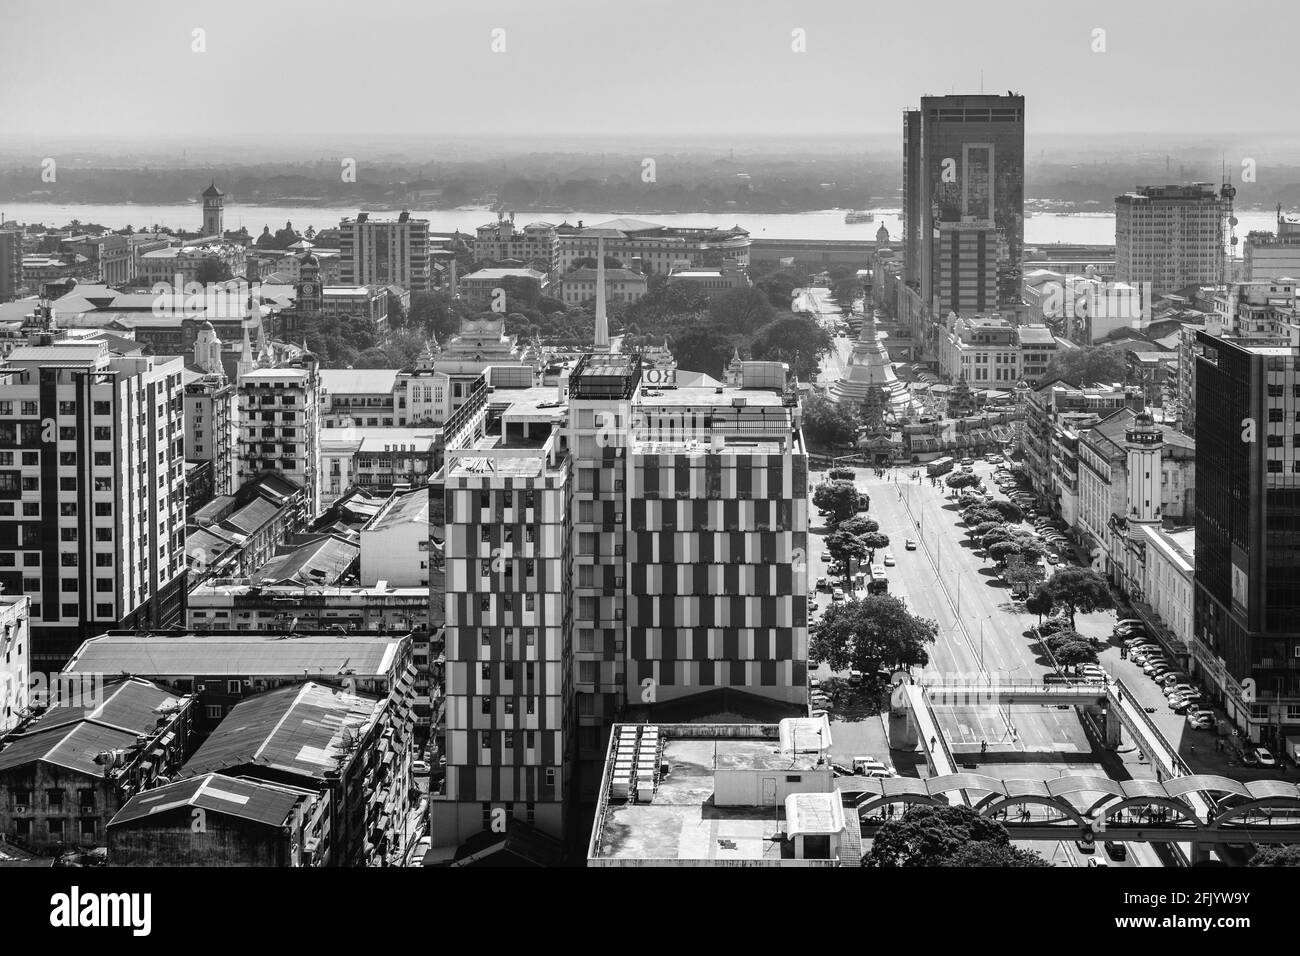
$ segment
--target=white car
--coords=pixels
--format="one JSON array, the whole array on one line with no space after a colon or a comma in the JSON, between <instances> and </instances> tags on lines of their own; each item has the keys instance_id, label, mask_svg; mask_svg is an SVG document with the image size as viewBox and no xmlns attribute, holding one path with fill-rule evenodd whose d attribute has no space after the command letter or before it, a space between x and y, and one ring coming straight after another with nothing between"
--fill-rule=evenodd
<instances>
[{"instance_id":1,"label":"white car","mask_svg":"<svg viewBox=\"0 0 1300 956\"><path fill-rule=\"evenodd\" d=\"M842 602L846 600L846 595L842 588L836 587L832 593L832 601L836 603Z\"/></svg>"},{"instance_id":2,"label":"white car","mask_svg":"<svg viewBox=\"0 0 1300 956\"><path fill-rule=\"evenodd\" d=\"M889 552L885 552L883 559L884 566L889 567L897 566L894 556Z\"/></svg>"},{"instance_id":3,"label":"white car","mask_svg":"<svg viewBox=\"0 0 1300 956\"><path fill-rule=\"evenodd\" d=\"M1277 761L1269 750L1263 747L1258 747L1253 751L1260 767L1277 767Z\"/></svg>"},{"instance_id":4,"label":"white car","mask_svg":"<svg viewBox=\"0 0 1300 956\"><path fill-rule=\"evenodd\" d=\"M407 867L413 867L423 866L425 856L431 848L431 837L427 835L420 838L414 846L407 860Z\"/></svg>"}]
</instances>

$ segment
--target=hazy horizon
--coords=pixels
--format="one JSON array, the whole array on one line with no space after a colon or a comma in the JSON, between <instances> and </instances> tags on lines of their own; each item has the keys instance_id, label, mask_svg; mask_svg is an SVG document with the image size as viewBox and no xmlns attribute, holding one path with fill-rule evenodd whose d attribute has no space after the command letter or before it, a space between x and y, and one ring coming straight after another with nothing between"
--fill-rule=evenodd
<instances>
[{"instance_id":1,"label":"hazy horizon","mask_svg":"<svg viewBox=\"0 0 1300 956\"><path fill-rule=\"evenodd\" d=\"M1022 0L980 5L941 0L925 5L883 7L854 1L711 0L705 5L679 0L569 0L553 3L451 0L430 5L374 0L360 8L337 0L233 1L214 7L138 2L108 5L75 0L58 5L10 0L0 47L4 64L0 146L9 157L69 150L152 154L293 156L366 155L381 149L564 151L679 147L705 151L770 147L809 154L847 149L898 153L902 112L928 94L1016 91L1026 96L1027 152L1079 136L1137 151L1186 142L1204 149L1294 150L1294 133L1279 128L1275 95L1290 89L1297 8L1246 0L1232 7L1233 48L1211 61L1223 7L1207 2L1128 4L1113 1L1049 8ZM806 52L793 52L793 30L805 31ZM1093 52L1095 28L1105 30L1106 52ZM205 52L192 52L194 29L204 29ZM494 29L504 29L505 52L492 52Z\"/></svg>"}]
</instances>

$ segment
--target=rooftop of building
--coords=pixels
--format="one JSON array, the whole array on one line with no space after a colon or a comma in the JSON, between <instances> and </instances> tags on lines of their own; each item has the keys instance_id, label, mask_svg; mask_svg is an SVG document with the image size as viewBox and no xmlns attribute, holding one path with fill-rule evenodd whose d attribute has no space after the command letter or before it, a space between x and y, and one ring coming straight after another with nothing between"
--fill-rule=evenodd
<instances>
[{"instance_id":1,"label":"rooftop of building","mask_svg":"<svg viewBox=\"0 0 1300 956\"><path fill-rule=\"evenodd\" d=\"M542 281L546 279L546 274L533 269L523 268L484 268L463 276L462 281L474 280L479 281L497 281L507 278L524 278Z\"/></svg>"},{"instance_id":2,"label":"rooftop of building","mask_svg":"<svg viewBox=\"0 0 1300 956\"><path fill-rule=\"evenodd\" d=\"M353 369L321 369L319 373L321 385L330 395L355 394L373 395L377 394L390 395L395 387L399 369Z\"/></svg>"},{"instance_id":3,"label":"rooftop of building","mask_svg":"<svg viewBox=\"0 0 1300 956\"><path fill-rule=\"evenodd\" d=\"M281 597L290 597L297 601L338 601L342 603L360 603L390 599L398 601L428 599L429 591L427 587L393 587L382 581L372 585L312 585L306 590L299 584L261 583L254 584L251 580L216 579L202 584L190 590L188 597L191 606L199 605L203 606L229 598L243 597L273 601Z\"/></svg>"},{"instance_id":4,"label":"rooftop of building","mask_svg":"<svg viewBox=\"0 0 1300 956\"><path fill-rule=\"evenodd\" d=\"M17 734L10 736L8 745L0 751L0 772L39 760L80 773L102 777L105 768L95 762L96 755L109 751L129 749L135 745L138 736L151 734L157 729L159 716L173 711L179 704L178 696L142 679L128 679L103 685L102 692L80 680L59 690L60 699ZM88 676L99 679L100 673L89 672ZM68 692L73 699L65 702L62 698Z\"/></svg>"},{"instance_id":5,"label":"rooftop of building","mask_svg":"<svg viewBox=\"0 0 1300 956\"><path fill-rule=\"evenodd\" d=\"M272 584L310 586L335 585L360 557L360 545L326 535L271 558L249 578L252 585Z\"/></svg>"},{"instance_id":6,"label":"rooftop of building","mask_svg":"<svg viewBox=\"0 0 1300 956\"><path fill-rule=\"evenodd\" d=\"M136 794L121 808L107 825L114 827L135 823L183 807L240 819L272 827L282 827L289 821L295 807L303 797L301 793L259 781L229 776L217 773L207 773L167 784ZM184 824L188 827L190 815L186 814Z\"/></svg>"},{"instance_id":7,"label":"rooftop of building","mask_svg":"<svg viewBox=\"0 0 1300 956\"><path fill-rule=\"evenodd\" d=\"M1017 330L1019 341L1022 346L1031 345L1055 345L1055 338L1051 330L1045 326L1039 325L1020 326Z\"/></svg>"},{"instance_id":8,"label":"rooftop of building","mask_svg":"<svg viewBox=\"0 0 1300 956\"><path fill-rule=\"evenodd\" d=\"M718 774L736 770L785 774L829 769L819 749L803 751L785 749L779 725L698 724L614 725L589 853L595 859L686 861L705 860L713 862L794 859L794 848L787 836L790 823L784 805L720 806L715 802ZM657 784L649 801L611 795L618 740L627 727L644 736L646 730L657 732L656 761L669 769L657 774ZM823 818L818 809L825 800L811 800L803 808L805 824Z\"/></svg>"},{"instance_id":9,"label":"rooftop of building","mask_svg":"<svg viewBox=\"0 0 1300 956\"><path fill-rule=\"evenodd\" d=\"M251 381L301 380L309 377L309 370L295 367L276 367L272 368L256 368L240 374L240 382Z\"/></svg>"},{"instance_id":10,"label":"rooftop of building","mask_svg":"<svg viewBox=\"0 0 1300 956\"><path fill-rule=\"evenodd\" d=\"M426 426L422 427L353 425L349 427L323 428L319 430L322 450L329 446L348 447L355 451L381 453L413 448L417 453L425 453L432 449L440 437L442 429L438 426Z\"/></svg>"},{"instance_id":11,"label":"rooftop of building","mask_svg":"<svg viewBox=\"0 0 1300 956\"><path fill-rule=\"evenodd\" d=\"M156 632L111 632L85 641L64 668L71 673L132 674L162 677L218 676L222 675L315 676L352 674L358 677L388 675L397 663L403 637L372 634L307 633L225 632L203 632L180 630Z\"/></svg>"},{"instance_id":12,"label":"rooftop of building","mask_svg":"<svg viewBox=\"0 0 1300 956\"><path fill-rule=\"evenodd\" d=\"M371 532L380 531L407 524L427 525L429 518L429 493L424 487L404 492L395 492L385 503L376 515L362 528L363 532Z\"/></svg>"},{"instance_id":13,"label":"rooftop of building","mask_svg":"<svg viewBox=\"0 0 1300 956\"><path fill-rule=\"evenodd\" d=\"M316 780L323 779L327 771L333 771L351 753L360 734L377 717L386 700L356 695L340 688L309 681L260 694L237 703L181 770L182 777L239 770L251 766Z\"/></svg>"}]
</instances>

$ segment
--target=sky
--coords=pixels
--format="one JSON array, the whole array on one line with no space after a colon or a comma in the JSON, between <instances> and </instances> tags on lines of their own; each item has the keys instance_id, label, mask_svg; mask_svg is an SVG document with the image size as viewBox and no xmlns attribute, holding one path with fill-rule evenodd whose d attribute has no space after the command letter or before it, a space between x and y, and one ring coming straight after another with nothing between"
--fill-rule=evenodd
<instances>
[{"instance_id":1,"label":"sky","mask_svg":"<svg viewBox=\"0 0 1300 956\"><path fill-rule=\"evenodd\" d=\"M922 94L1013 90L1025 94L1028 133L1145 134L1275 130L1281 103L1294 108L1294 39L1300 24L1300 4L1287 0L1072 2L1053 0L596 0L166 0L61 0L0 0L0 144L10 144L215 141L255 145L280 138L326 143L337 151L368 137L562 138L571 135L691 138L900 136L900 110L916 106Z\"/></svg>"}]
</instances>

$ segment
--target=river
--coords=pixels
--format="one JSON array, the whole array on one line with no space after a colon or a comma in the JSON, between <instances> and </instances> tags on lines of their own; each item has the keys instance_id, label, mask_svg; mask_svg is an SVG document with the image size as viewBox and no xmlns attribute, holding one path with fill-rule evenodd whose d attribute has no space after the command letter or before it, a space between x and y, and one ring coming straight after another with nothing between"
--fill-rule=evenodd
<instances>
[{"instance_id":1,"label":"river","mask_svg":"<svg viewBox=\"0 0 1300 956\"><path fill-rule=\"evenodd\" d=\"M773 214L736 212L721 214L689 213L664 214L533 211L517 210L516 221L519 225L536 220L592 225L622 216L669 226L743 226L756 238L841 240L872 239L883 222L895 243L901 238L900 209L875 209L876 221L850 225L844 222L845 209L830 209L791 214ZM60 226L76 220L117 229L130 225L139 230L157 225L196 230L201 226L202 214L199 203L162 205L109 204L73 204L17 202L0 204L2 220ZM298 231L336 226L343 216L356 216L357 207L250 205L230 203L225 208L225 228L236 229L243 225L255 236L267 225L274 231L290 221ZM1105 213L1073 214L1035 213L1025 220L1025 242L1030 245L1058 242L1113 245L1114 241L1114 214ZM409 209L414 217L428 219L432 233L469 232L496 217L486 208L467 207L450 210ZM1243 239L1251 229L1273 231L1277 223L1273 210L1238 210L1237 235ZM395 215L399 210L369 212L376 218Z\"/></svg>"}]
</instances>

